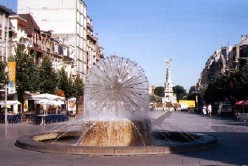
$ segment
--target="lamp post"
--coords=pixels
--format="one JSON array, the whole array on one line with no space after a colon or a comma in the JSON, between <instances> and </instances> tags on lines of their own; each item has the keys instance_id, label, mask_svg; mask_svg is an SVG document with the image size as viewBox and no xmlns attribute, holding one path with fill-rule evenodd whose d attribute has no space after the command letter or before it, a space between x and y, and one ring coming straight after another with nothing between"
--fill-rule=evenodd
<instances>
[{"instance_id":1,"label":"lamp post","mask_svg":"<svg viewBox=\"0 0 248 166\"><path fill-rule=\"evenodd\" d=\"M7 110L7 101L8 89L8 85L6 82L5 87L5 124L8 124L8 120L7 115L8 111ZM8 71L8 66L6 66L5 69L5 73L9 72Z\"/></svg>"},{"instance_id":2,"label":"lamp post","mask_svg":"<svg viewBox=\"0 0 248 166\"><path fill-rule=\"evenodd\" d=\"M9 17L8 15L7 22L7 30L6 41L5 46L6 52L5 50L6 59L5 59L8 64L8 54L10 52L8 52L9 36ZM8 113L7 110L7 100L8 90L7 86L8 86L6 82L5 87L5 122L6 126L8 124L7 113ZM5 67L5 73L9 72L8 71L8 65Z\"/></svg>"},{"instance_id":3,"label":"lamp post","mask_svg":"<svg viewBox=\"0 0 248 166\"><path fill-rule=\"evenodd\" d=\"M8 93L7 90L8 92L7 85L6 83L5 88L5 124L8 124L8 120L7 115L8 111L7 113L7 97Z\"/></svg>"}]
</instances>

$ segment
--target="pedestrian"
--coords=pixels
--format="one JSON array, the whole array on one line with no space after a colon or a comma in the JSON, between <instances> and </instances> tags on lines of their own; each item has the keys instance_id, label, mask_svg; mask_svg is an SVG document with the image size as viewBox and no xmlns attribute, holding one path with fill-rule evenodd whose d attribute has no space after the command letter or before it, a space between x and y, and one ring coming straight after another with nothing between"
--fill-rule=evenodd
<instances>
[{"instance_id":1,"label":"pedestrian","mask_svg":"<svg viewBox=\"0 0 248 166\"><path fill-rule=\"evenodd\" d=\"M209 104L207 109L208 111L209 116L211 116L212 108L211 104Z\"/></svg>"},{"instance_id":2,"label":"pedestrian","mask_svg":"<svg viewBox=\"0 0 248 166\"><path fill-rule=\"evenodd\" d=\"M203 115L206 115L207 114L206 110L207 112L206 104L205 106L204 104L203 108L202 112L203 110Z\"/></svg>"}]
</instances>

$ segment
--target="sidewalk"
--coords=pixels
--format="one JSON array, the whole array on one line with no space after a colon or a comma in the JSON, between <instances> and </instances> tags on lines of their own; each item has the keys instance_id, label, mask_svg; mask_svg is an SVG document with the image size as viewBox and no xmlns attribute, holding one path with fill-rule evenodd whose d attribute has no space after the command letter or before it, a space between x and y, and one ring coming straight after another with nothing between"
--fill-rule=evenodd
<instances>
[{"instance_id":1,"label":"sidewalk","mask_svg":"<svg viewBox=\"0 0 248 166\"><path fill-rule=\"evenodd\" d=\"M120 157L104 156L95 157L97 156L78 155L56 154L42 153L24 150L14 146L16 140L19 136L23 135L43 132L47 132L51 129L70 122L65 122L61 124L52 124L43 126L24 123L10 124L6 126L0 123L0 165L7 166L21 166L25 165L36 166L80 166L84 165L91 166L102 166L106 165L110 166L115 165L122 166L154 166L159 165L192 166L215 165L248 165L248 156L247 158L248 150L248 128L247 123L235 121L227 117L204 117L199 114L195 114L184 112L173 112L170 116L165 118L165 122L154 126L154 129L165 130L171 130L195 132L200 132L215 136L218 140L218 145L215 147L207 150L194 152L190 152L179 154L158 155L138 156L124 156ZM164 111L153 111L149 113L154 120L161 115ZM71 119L72 121L77 119Z\"/></svg>"}]
</instances>

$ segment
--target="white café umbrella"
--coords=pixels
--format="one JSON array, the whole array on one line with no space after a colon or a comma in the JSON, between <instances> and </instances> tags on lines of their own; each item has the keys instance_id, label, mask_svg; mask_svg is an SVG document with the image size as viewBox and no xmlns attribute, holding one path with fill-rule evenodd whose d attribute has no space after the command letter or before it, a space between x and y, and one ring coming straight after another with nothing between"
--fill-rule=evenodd
<instances>
[{"instance_id":1,"label":"white caf\u00e9 umbrella","mask_svg":"<svg viewBox=\"0 0 248 166\"><path fill-rule=\"evenodd\" d=\"M30 100L49 100L47 101L54 100L56 101L63 100L61 101L65 100L65 97L63 97L55 95L44 93L46 94L41 94L32 96L31 95Z\"/></svg>"},{"instance_id":2,"label":"white caf\u00e9 umbrella","mask_svg":"<svg viewBox=\"0 0 248 166\"><path fill-rule=\"evenodd\" d=\"M17 100L8 100L7 103L6 107L9 108L11 108L11 105L17 105L21 103ZM2 108L5 108L5 101L0 101L0 104Z\"/></svg>"},{"instance_id":3,"label":"white caf\u00e9 umbrella","mask_svg":"<svg viewBox=\"0 0 248 166\"><path fill-rule=\"evenodd\" d=\"M53 100L37 100L33 103L37 104L48 105L59 105L64 104L64 102L60 100L57 101Z\"/></svg>"},{"instance_id":4,"label":"white caf\u00e9 umbrella","mask_svg":"<svg viewBox=\"0 0 248 166\"><path fill-rule=\"evenodd\" d=\"M8 100L7 103L7 105L14 105L19 104L21 103L17 100ZM0 101L0 105L5 105L5 101Z\"/></svg>"}]
</instances>

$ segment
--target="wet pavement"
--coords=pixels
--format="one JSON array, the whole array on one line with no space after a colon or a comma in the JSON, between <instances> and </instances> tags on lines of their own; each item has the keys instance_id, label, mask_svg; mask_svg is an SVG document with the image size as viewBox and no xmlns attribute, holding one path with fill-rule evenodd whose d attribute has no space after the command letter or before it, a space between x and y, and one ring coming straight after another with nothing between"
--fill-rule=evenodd
<instances>
[{"instance_id":1,"label":"wet pavement","mask_svg":"<svg viewBox=\"0 0 248 166\"><path fill-rule=\"evenodd\" d=\"M101 166L106 165L110 166L115 165L122 166L159 166L163 165L188 166L203 166L216 165L220 166L225 165L238 165L243 166L248 165L248 124L245 122L240 122L228 117L219 117L215 116L209 117L203 116L199 114L183 112L172 112L172 114L168 114L161 117L164 112L160 110L150 112L150 115L154 124L152 129L157 130L184 131L187 132L200 132L206 134L215 136L217 138L218 142L217 146L213 148L201 151L176 154L156 155L134 156L98 156L80 155L58 154L44 153L29 151L15 147L15 141L19 136L51 131L50 130L60 125L64 125L68 123L77 121L81 117L71 118L69 122L45 125L35 125L24 122L16 124L0 124L0 166L17 166L21 165L42 166L46 165L47 166L80 166L84 165L89 166Z\"/></svg>"}]
</instances>

